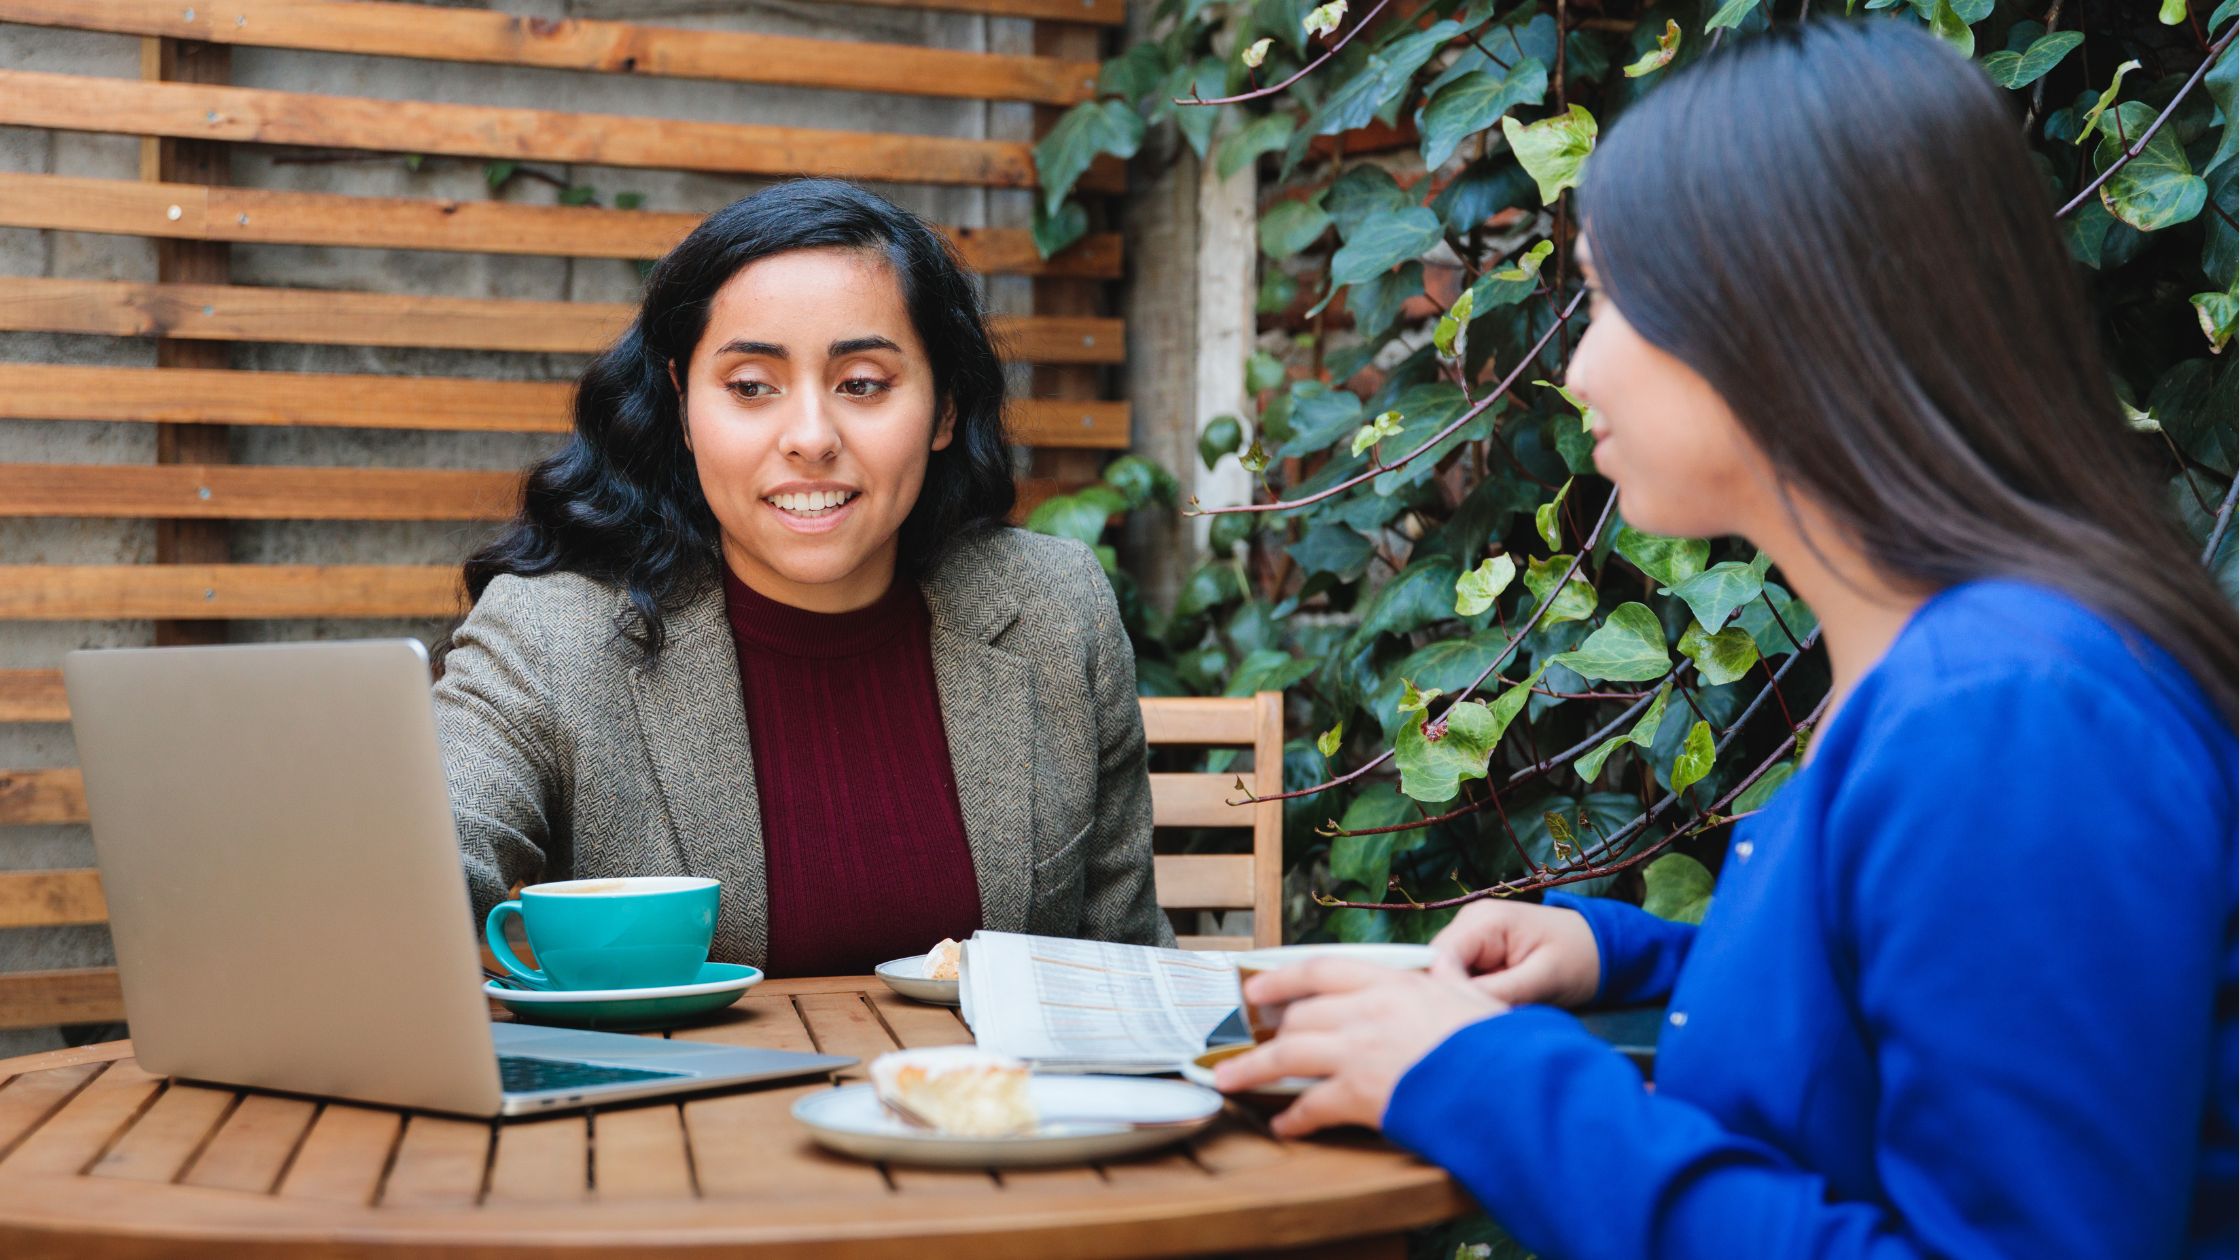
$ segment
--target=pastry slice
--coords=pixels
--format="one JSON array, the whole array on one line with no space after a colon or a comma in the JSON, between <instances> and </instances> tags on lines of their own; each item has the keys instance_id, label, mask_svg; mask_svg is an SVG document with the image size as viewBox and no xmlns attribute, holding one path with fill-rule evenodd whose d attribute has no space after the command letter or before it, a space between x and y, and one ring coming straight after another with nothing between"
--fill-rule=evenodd
<instances>
[{"instance_id":1,"label":"pastry slice","mask_svg":"<svg viewBox=\"0 0 2240 1260\"><path fill-rule=\"evenodd\" d=\"M1029 1071L1024 1062L969 1046L942 1046L889 1052L874 1060L869 1071L878 1096L905 1117L947 1134L965 1137L995 1137L1033 1133L1038 1122L1028 1089Z\"/></svg>"}]
</instances>

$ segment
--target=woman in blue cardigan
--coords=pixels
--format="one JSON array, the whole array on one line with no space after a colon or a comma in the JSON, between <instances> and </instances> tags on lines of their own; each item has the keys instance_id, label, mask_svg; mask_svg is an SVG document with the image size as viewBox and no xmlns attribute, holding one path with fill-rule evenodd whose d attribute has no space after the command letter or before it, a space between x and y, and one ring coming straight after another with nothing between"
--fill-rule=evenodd
<instances>
[{"instance_id":1,"label":"woman in blue cardigan","mask_svg":"<svg viewBox=\"0 0 2240 1260\"><path fill-rule=\"evenodd\" d=\"M1668 1257L2145 1257L2233 1255L2235 1212L2235 616L2136 466L2072 265L2013 120L1982 73L1908 23L1806 22L1710 55L1629 109L1588 164L1578 257L1595 305L1568 380L1596 412L1596 459L1636 528L1677 536L1740 535L1761 548L1820 616L1833 674L1831 705L1800 772L1736 833L1700 929L1592 897L1470 905L1436 941L1442 970L1422 978L1322 962L1257 978L1254 1001L1295 1000L1279 1037L1221 1071L1230 1090L1293 1074L1326 1078L1276 1121L1287 1136L1339 1124L1368 1124L1452 1171L1517 1239L1549 1259ZM1654 1088L1560 1007L1669 1000Z\"/></svg>"}]
</instances>

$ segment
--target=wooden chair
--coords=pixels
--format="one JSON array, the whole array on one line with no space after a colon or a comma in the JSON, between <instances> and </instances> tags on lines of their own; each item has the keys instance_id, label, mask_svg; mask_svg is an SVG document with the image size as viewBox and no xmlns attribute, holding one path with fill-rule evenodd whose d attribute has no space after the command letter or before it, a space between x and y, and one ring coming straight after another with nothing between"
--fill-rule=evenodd
<instances>
[{"instance_id":1,"label":"wooden chair","mask_svg":"<svg viewBox=\"0 0 2240 1260\"><path fill-rule=\"evenodd\" d=\"M1159 854L1154 857L1158 904L1169 910L1251 910L1253 917L1252 936L1181 936L1184 948L1259 948L1282 943L1283 814L1280 802L1268 801L1246 806L1231 805L1239 772L1217 773L1152 773L1154 827L1250 828L1250 850L1241 854ZM1253 751L1253 769L1241 773L1255 797L1270 797L1281 790L1283 746L1281 693L1264 691L1248 698L1152 697L1141 700L1148 744L1153 746L1246 747Z\"/></svg>"}]
</instances>

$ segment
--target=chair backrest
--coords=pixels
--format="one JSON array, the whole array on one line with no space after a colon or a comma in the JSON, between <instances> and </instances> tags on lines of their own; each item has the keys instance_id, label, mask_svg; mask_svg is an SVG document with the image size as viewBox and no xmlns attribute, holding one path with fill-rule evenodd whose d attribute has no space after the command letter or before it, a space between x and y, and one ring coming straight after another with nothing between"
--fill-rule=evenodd
<instances>
[{"instance_id":1,"label":"chair backrest","mask_svg":"<svg viewBox=\"0 0 2240 1260\"><path fill-rule=\"evenodd\" d=\"M1154 746L1240 747L1252 749L1253 769L1244 772L1151 774L1155 827L1250 828L1250 847L1243 854L1160 854L1154 857L1158 904L1170 910L1251 910L1252 936L1183 935L1184 948L1259 948L1282 943L1283 816L1281 802L1265 799L1281 791L1283 746L1281 692L1262 692L1250 697L1148 697L1141 701L1148 744ZM1258 803L1230 804L1241 795L1234 785L1241 776Z\"/></svg>"}]
</instances>

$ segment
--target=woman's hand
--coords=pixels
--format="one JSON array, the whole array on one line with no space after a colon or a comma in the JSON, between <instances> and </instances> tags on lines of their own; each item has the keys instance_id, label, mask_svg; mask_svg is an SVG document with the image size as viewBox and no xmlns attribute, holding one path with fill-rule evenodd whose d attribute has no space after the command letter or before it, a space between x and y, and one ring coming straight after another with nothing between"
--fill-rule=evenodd
<instances>
[{"instance_id":1,"label":"woman's hand","mask_svg":"<svg viewBox=\"0 0 2240 1260\"><path fill-rule=\"evenodd\" d=\"M1601 967L1597 942L1585 917L1570 909L1488 899L1467 905L1430 943L1435 955L1433 974L1452 980L1465 980L1505 1005L1546 1004L1575 1008L1591 1001L1599 988Z\"/></svg>"},{"instance_id":2,"label":"woman's hand","mask_svg":"<svg viewBox=\"0 0 2240 1260\"><path fill-rule=\"evenodd\" d=\"M1507 1010L1507 1005L1458 977L1400 971L1332 957L1257 975L1247 985L1247 999L1256 1004L1289 1002L1278 1035L1268 1043L1216 1066L1216 1083L1225 1092L1245 1091L1287 1076L1326 1077L1271 1122L1277 1136L1296 1137L1333 1125L1354 1124L1377 1128L1401 1076L1461 1027Z\"/></svg>"}]
</instances>

